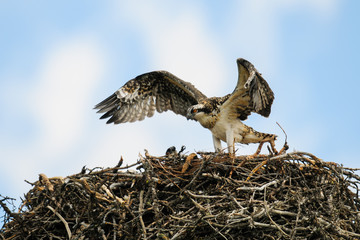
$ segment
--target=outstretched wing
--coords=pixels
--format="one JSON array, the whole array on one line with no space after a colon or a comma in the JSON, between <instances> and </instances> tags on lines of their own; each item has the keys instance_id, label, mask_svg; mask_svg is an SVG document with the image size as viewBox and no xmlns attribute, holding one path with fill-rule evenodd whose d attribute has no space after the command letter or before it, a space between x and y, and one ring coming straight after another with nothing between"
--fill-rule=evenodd
<instances>
[{"instance_id":1,"label":"outstretched wing","mask_svg":"<svg viewBox=\"0 0 360 240\"><path fill-rule=\"evenodd\" d=\"M265 80L252 64L248 61L244 59L240 58L237 61L239 75L237 85L235 89L224 104L222 105L221 110L227 113L229 117L238 118L242 120L246 120L249 115L253 112L255 112L265 117L268 117L271 111L271 106L273 102L274 98L274 94Z\"/></svg>"},{"instance_id":2,"label":"outstretched wing","mask_svg":"<svg viewBox=\"0 0 360 240\"><path fill-rule=\"evenodd\" d=\"M99 119L110 118L106 123L113 123L117 124L121 123L139 121L143 120L146 116L151 118L154 114L155 110L160 113L164 111L171 110L177 114L185 116L189 107L198 103L202 99L207 97L190 83L183 81L167 71L154 71L140 75L128 82L113 94L95 106L94 108L98 109L98 113L105 113Z\"/></svg>"}]
</instances>

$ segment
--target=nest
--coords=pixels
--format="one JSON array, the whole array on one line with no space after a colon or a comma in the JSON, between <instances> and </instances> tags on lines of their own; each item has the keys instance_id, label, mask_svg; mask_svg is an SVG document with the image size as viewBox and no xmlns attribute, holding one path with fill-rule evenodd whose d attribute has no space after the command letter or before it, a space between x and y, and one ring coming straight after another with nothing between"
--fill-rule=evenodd
<instances>
[{"instance_id":1,"label":"nest","mask_svg":"<svg viewBox=\"0 0 360 240\"><path fill-rule=\"evenodd\" d=\"M354 169L345 168L333 163L325 162L308 153L295 152L276 156L265 155L256 157L242 156L231 157L225 154L201 153L186 155L171 153L162 157L154 157L146 153L138 162L130 166L121 167L121 161L116 167L103 169L83 169L80 173L64 178L49 178L43 174L26 195L18 212L10 211L4 201L0 202L6 213L0 235L4 239L352 239L360 237L360 210L359 187L360 177L354 173Z\"/></svg>"}]
</instances>

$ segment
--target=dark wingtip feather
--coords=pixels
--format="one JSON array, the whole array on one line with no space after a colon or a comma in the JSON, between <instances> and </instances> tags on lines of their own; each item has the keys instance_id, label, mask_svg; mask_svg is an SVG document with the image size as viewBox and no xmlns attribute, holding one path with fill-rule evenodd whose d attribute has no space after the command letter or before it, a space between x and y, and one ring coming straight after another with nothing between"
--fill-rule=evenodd
<instances>
[{"instance_id":1,"label":"dark wingtip feather","mask_svg":"<svg viewBox=\"0 0 360 240\"><path fill-rule=\"evenodd\" d=\"M117 116L116 118L113 114L110 119L107 119L109 120L105 123L108 124L114 123L115 124L116 119L117 121Z\"/></svg>"},{"instance_id":2,"label":"dark wingtip feather","mask_svg":"<svg viewBox=\"0 0 360 240\"><path fill-rule=\"evenodd\" d=\"M114 122L113 120L109 119L106 123L106 124L110 124Z\"/></svg>"},{"instance_id":3,"label":"dark wingtip feather","mask_svg":"<svg viewBox=\"0 0 360 240\"><path fill-rule=\"evenodd\" d=\"M265 117L269 117L269 116L271 112L271 106L269 106L265 108L260 111L259 112L260 115Z\"/></svg>"},{"instance_id":4,"label":"dark wingtip feather","mask_svg":"<svg viewBox=\"0 0 360 240\"><path fill-rule=\"evenodd\" d=\"M268 100L269 102L264 108L259 111L259 114L265 117L269 117L270 113L271 113L271 109L274 98L273 96L274 95L270 96Z\"/></svg>"},{"instance_id":5,"label":"dark wingtip feather","mask_svg":"<svg viewBox=\"0 0 360 240\"><path fill-rule=\"evenodd\" d=\"M95 105L94 109L99 111L96 112L99 113L105 113L99 118L101 119L105 119L111 117L107 122L107 124L114 122L115 118L114 119L114 114L115 114L118 108L119 102L119 100L116 94L117 93L114 93L99 103Z\"/></svg>"},{"instance_id":6,"label":"dark wingtip feather","mask_svg":"<svg viewBox=\"0 0 360 240\"><path fill-rule=\"evenodd\" d=\"M110 112L107 112L100 117L100 119L105 119L113 115L113 111L108 111Z\"/></svg>"},{"instance_id":7,"label":"dark wingtip feather","mask_svg":"<svg viewBox=\"0 0 360 240\"><path fill-rule=\"evenodd\" d=\"M102 110L100 109L107 107L118 99L116 94L115 93L111 95L99 103L94 106L94 109L98 109Z\"/></svg>"}]
</instances>

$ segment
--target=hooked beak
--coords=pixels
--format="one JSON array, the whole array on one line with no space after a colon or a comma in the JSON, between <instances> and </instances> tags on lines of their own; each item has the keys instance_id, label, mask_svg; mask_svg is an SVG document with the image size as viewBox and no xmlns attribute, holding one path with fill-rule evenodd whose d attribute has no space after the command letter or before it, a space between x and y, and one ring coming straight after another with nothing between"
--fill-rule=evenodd
<instances>
[{"instance_id":1,"label":"hooked beak","mask_svg":"<svg viewBox=\"0 0 360 240\"><path fill-rule=\"evenodd\" d=\"M191 108L189 108L187 112L186 118L188 119L186 120L194 120L193 115L194 117L194 115L191 110Z\"/></svg>"},{"instance_id":2,"label":"hooked beak","mask_svg":"<svg viewBox=\"0 0 360 240\"><path fill-rule=\"evenodd\" d=\"M186 118L188 120L192 119L192 114L187 113Z\"/></svg>"}]
</instances>

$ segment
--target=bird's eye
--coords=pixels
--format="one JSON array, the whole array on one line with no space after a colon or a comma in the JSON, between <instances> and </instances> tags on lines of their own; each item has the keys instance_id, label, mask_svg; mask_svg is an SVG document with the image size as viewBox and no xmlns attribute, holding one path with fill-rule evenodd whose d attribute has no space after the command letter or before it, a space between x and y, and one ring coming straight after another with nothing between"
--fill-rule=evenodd
<instances>
[{"instance_id":1,"label":"bird's eye","mask_svg":"<svg viewBox=\"0 0 360 240\"><path fill-rule=\"evenodd\" d=\"M197 113L198 110L197 109L193 109L192 111L193 113Z\"/></svg>"}]
</instances>

